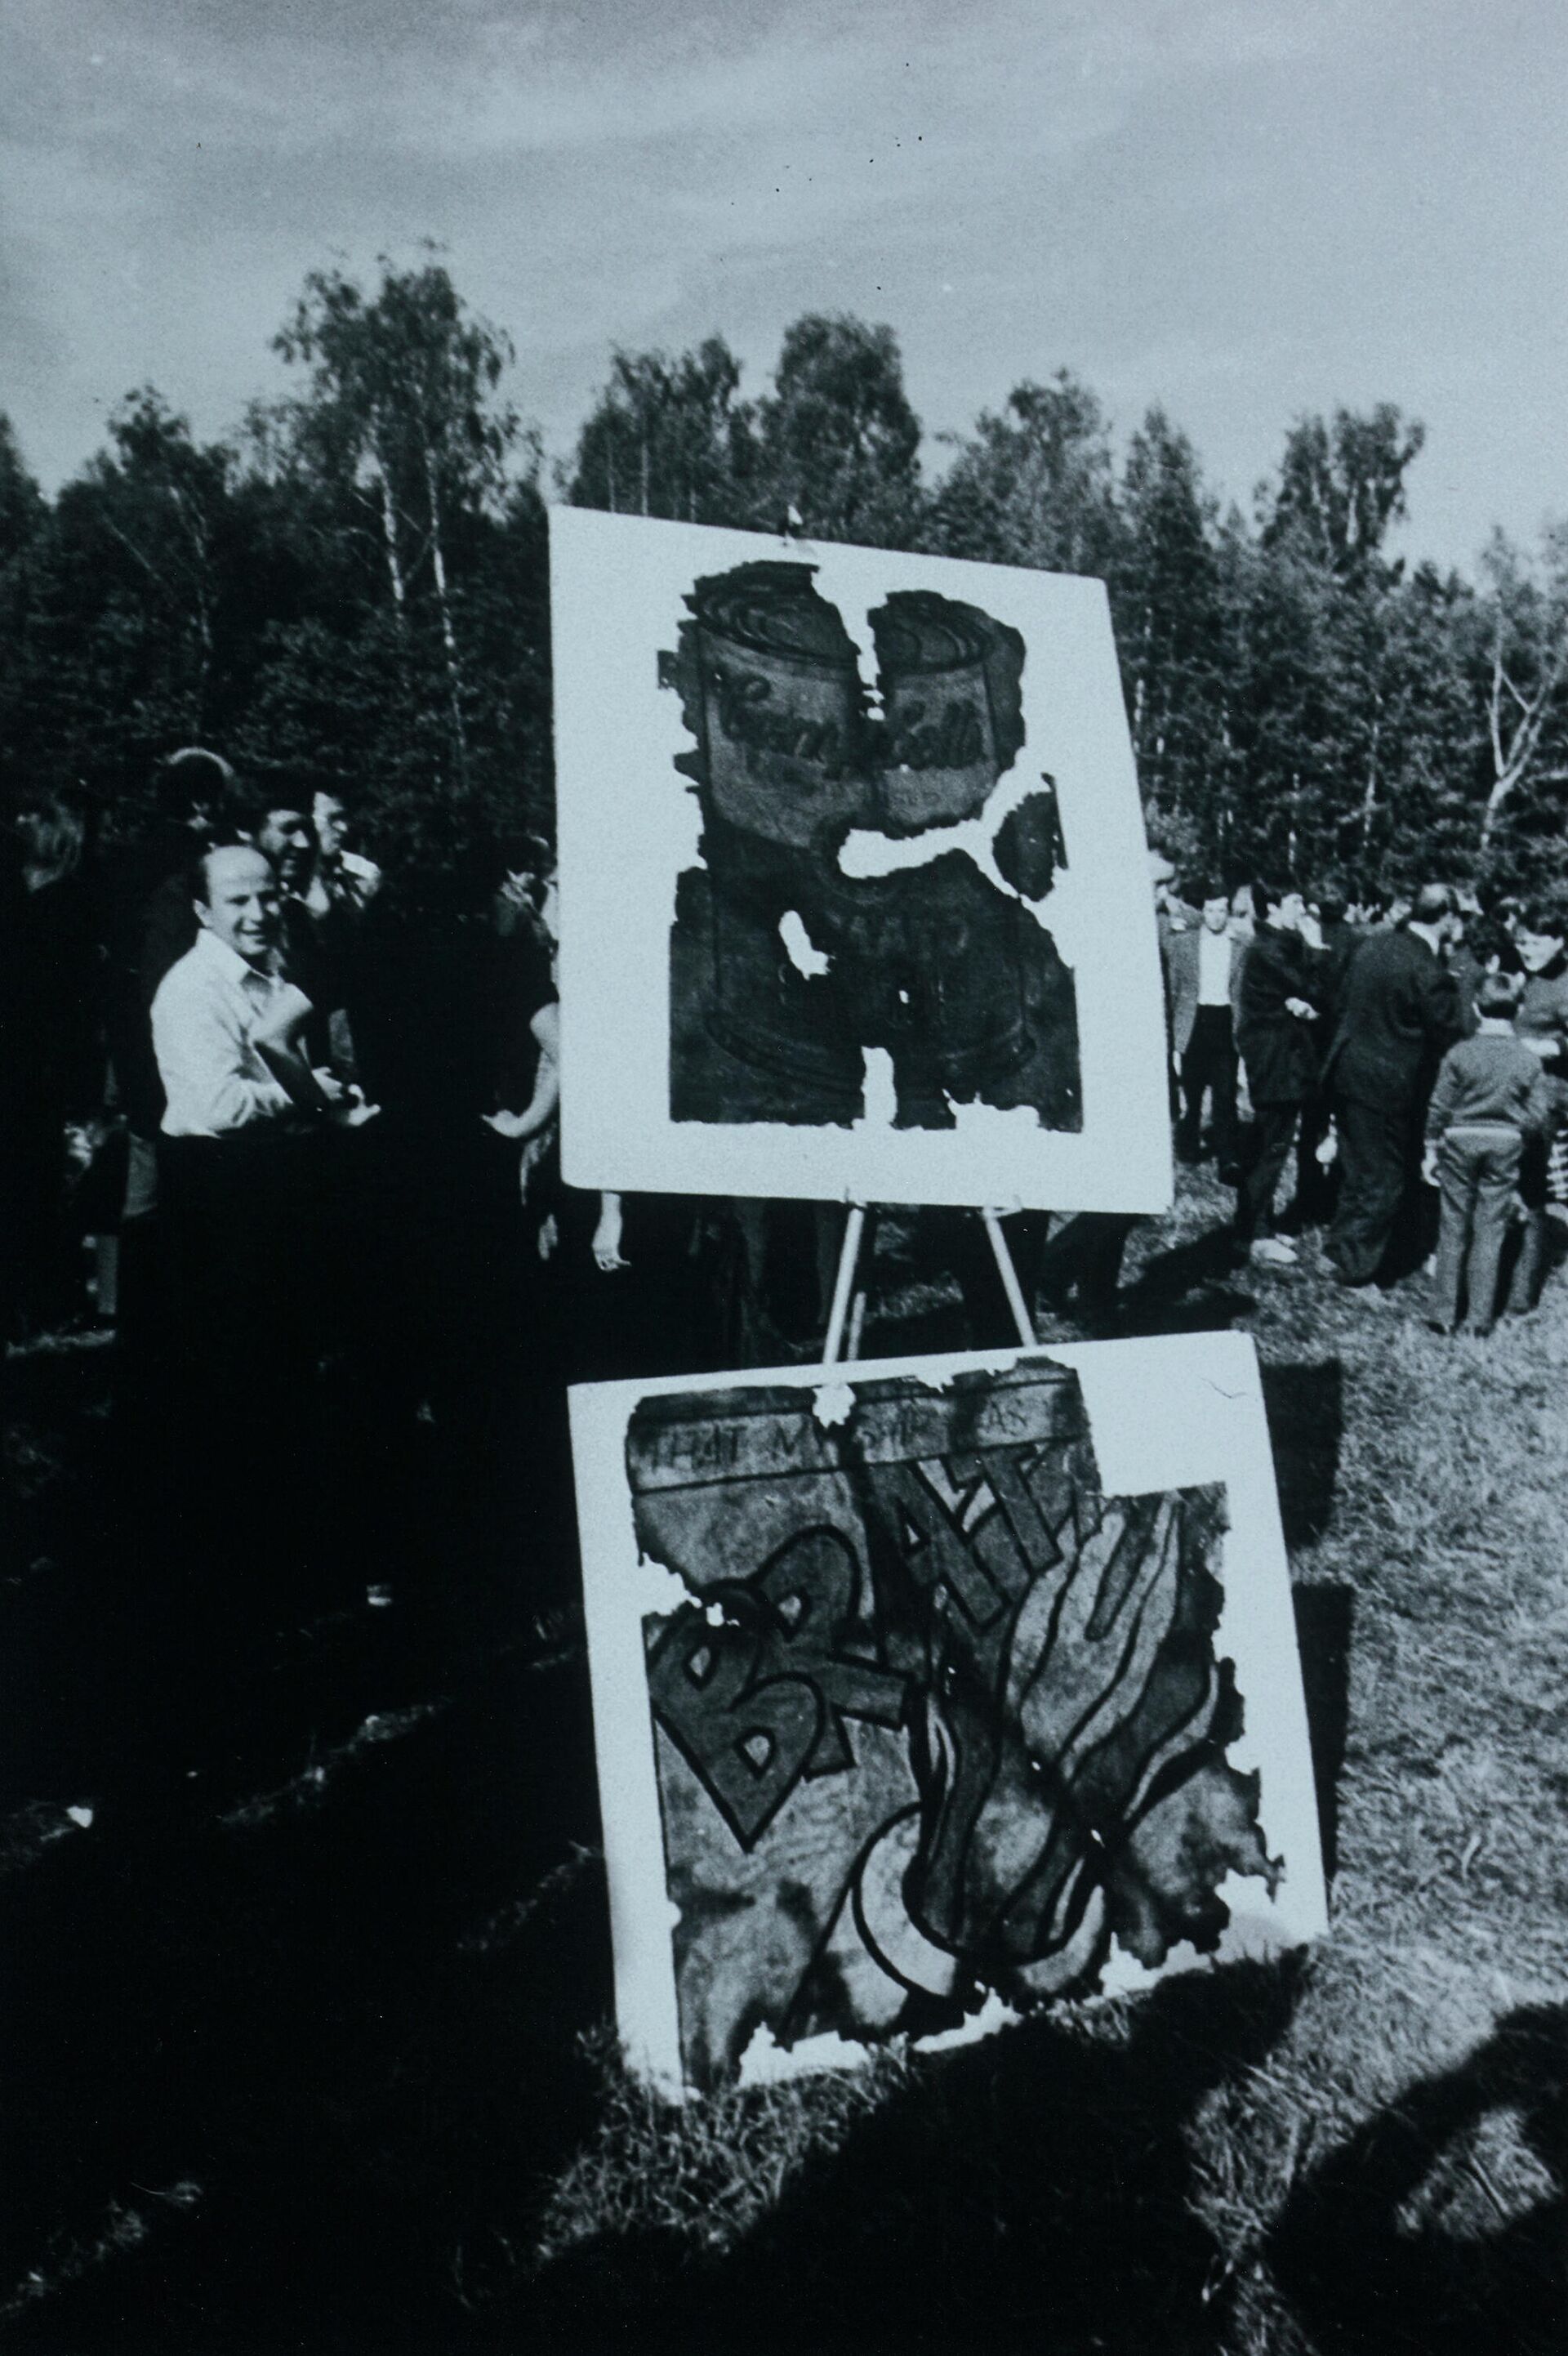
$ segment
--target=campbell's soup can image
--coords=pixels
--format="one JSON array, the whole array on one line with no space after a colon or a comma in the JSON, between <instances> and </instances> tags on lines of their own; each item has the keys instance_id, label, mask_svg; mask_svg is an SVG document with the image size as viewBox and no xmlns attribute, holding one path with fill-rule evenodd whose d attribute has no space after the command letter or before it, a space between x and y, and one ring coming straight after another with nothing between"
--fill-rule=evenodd
<instances>
[{"instance_id":1,"label":"campbell's soup can image","mask_svg":"<svg viewBox=\"0 0 1568 2356\"><path fill-rule=\"evenodd\" d=\"M879 666L883 716L878 755L880 822L889 833L902 835L976 817L1022 745L1021 679L1025 650L1021 635L976 608L926 591L894 593L870 617Z\"/></svg>"},{"instance_id":2,"label":"campbell's soup can image","mask_svg":"<svg viewBox=\"0 0 1568 2356\"><path fill-rule=\"evenodd\" d=\"M764 560L699 582L687 602L693 618L681 626L681 653L674 671L699 747L689 767L712 812L736 830L805 850L816 846L831 853L847 828L877 822L865 724L865 698L854 646L837 612L816 593L810 564Z\"/></svg>"}]
</instances>

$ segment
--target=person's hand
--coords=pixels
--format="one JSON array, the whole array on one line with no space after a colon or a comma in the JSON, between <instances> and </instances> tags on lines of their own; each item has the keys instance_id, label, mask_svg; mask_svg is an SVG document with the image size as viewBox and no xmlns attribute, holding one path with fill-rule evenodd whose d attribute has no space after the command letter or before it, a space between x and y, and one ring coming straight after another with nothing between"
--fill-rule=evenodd
<instances>
[{"instance_id":1,"label":"person's hand","mask_svg":"<svg viewBox=\"0 0 1568 2356\"><path fill-rule=\"evenodd\" d=\"M1319 951L1323 948L1323 939L1320 921L1311 909L1304 911L1298 922L1297 928L1301 937L1308 948Z\"/></svg>"},{"instance_id":2,"label":"person's hand","mask_svg":"<svg viewBox=\"0 0 1568 2356\"><path fill-rule=\"evenodd\" d=\"M560 1232L556 1215L552 1212L541 1224L538 1237L539 1256L541 1261L547 1261L552 1258L559 1245Z\"/></svg>"},{"instance_id":3,"label":"person's hand","mask_svg":"<svg viewBox=\"0 0 1568 2356\"><path fill-rule=\"evenodd\" d=\"M328 1107L343 1106L359 1098L360 1091L346 1087L327 1066L312 1066L312 1076Z\"/></svg>"},{"instance_id":4,"label":"person's hand","mask_svg":"<svg viewBox=\"0 0 1568 2356\"><path fill-rule=\"evenodd\" d=\"M380 1110L379 1105L367 1104L360 1094L356 1091L351 1094L347 1093L337 1101L327 1106L325 1117L336 1126L351 1129L360 1128L378 1116Z\"/></svg>"},{"instance_id":5,"label":"person's hand","mask_svg":"<svg viewBox=\"0 0 1568 2356\"><path fill-rule=\"evenodd\" d=\"M517 1113L503 1110L481 1116L482 1119L499 1136L514 1142L524 1136L526 1128L525 1117Z\"/></svg>"},{"instance_id":6,"label":"person's hand","mask_svg":"<svg viewBox=\"0 0 1568 2356\"><path fill-rule=\"evenodd\" d=\"M1180 1051L1173 1048L1171 1052L1170 1060L1172 1072L1179 1079L1182 1068L1182 1055Z\"/></svg>"},{"instance_id":7,"label":"person's hand","mask_svg":"<svg viewBox=\"0 0 1568 2356\"><path fill-rule=\"evenodd\" d=\"M1435 1185L1437 1182L1437 1150L1435 1146L1428 1146L1424 1151L1421 1167L1422 1181L1428 1185Z\"/></svg>"},{"instance_id":8,"label":"person's hand","mask_svg":"<svg viewBox=\"0 0 1568 2356\"><path fill-rule=\"evenodd\" d=\"M1290 997L1285 1001L1286 1011L1297 1019L1306 1020L1315 1019L1316 1010L1309 1001L1298 997Z\"/></svg>"},{"instance_id":9,"label":"person's hand","mask_svg":"<svg viewBox=\"0 0 1568 2356\"><path fill-rule=\"evenodd\" d=\"M630 1265L622 1255L623 1218L619 1196L608 1195L602 1198L602 1207L592 1242L592 1249L596 1265L602 1272L609 1273Z\"/></svg>"},{"instance_id":10,"label":"person's hand","mask_svg":"<svg viewBox=\"0 0 1568 2356\"><path fill-rule=\"evenodd\" d=\"M68 1122L62 1131L68 1168L74 1173L86 1173L110 1135L110 1124L101 1117L95 1116L80 1122Z\"/></svg>"}]
</instances>

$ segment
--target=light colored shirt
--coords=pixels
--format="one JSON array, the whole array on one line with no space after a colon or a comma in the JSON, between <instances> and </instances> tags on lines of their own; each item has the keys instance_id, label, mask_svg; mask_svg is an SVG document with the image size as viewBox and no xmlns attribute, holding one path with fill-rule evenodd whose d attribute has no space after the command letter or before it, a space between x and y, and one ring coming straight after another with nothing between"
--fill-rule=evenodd
<instances>
[{"instance_id":1,"label":"light colored shirt","mask_svg":"<svg viewBox=\"0 0 1568 2356\"><path fill-rule=\"evenodd\" d=\"M192 948L172 966L158 987L152 1006L153 1044L167 1102L161 1128L170 1136L219 1137L290 1111L290 1096L270 1075L253 1042L253 1033L289 985L274 975L257 969L204 926Z\"/></svg>"},{"instance_id":2,"label":"light colored shirt","mask_svg":"<svg viewBox=\"0 0 1568 2356\"><path fill-rule=\"evenodd\" d=\"M1198 1003L1202 1006L1223 1006L1230 1003L1230 984L1232 945L1228 931L1216 934L1206 926L1200 929L1199 939L1199 984Z\"/></svg>"}]
</instances>

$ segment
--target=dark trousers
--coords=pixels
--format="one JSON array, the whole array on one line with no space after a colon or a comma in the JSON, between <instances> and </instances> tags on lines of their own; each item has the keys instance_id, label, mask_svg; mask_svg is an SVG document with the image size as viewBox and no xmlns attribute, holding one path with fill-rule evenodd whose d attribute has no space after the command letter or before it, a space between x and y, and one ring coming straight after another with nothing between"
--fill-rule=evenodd
<instances>
[{"instance_id":1,"label":"dark trousers","mask_svg":"<svg viewBox=\"0 0 1568 2356\"><path fill-rule=\"evenodd\" d=\"M1536 1305L1546 1263L1549 1141L1543 1137L1529 1136L1522 1141L1517 1190L1524 1209L1517 1229L1517 1247L1510 1262L1508 1248L1504 1247L1503 1266L1507 1294L1506 1307L1509 1314L1525 1314Z\"/></svg>"},{"instance_id":2,"label":"dark trousers","mask_svg":"<svg viewBox=\"0 0 1568 2356\"><path fill-rule=\"evenodd\" d=\"M1231 1006L1200 1006L1196 1012L1192 1032L1181 1061L1180 1084L1182 1108L1176 1136L1177 1154L1184 1162L1197 1160L1200 1145L1202 1104L1206 1094L1211 1098L1211 1125L1216 1155L1222 1171L1234 1163L1237 1141L1237 1055Z\"/></svg>"},{"instance_id":3,"label":"dark trousers","mask_svg":"<svg viewBox=\"0 0 1568 2356\"><path fill-rule=\"evenodd\" d=\"M1347 1282L1358 1285L1371 1281L1381 1269L1408 1194L1412 1192L1418 1174L1419 1127L1414 1108L1398 1100L1373 1102L1340 1096L1334 1102L1339 1146L1340 1192L1326 1249Z\"/></svg>"},{"instance_id":4,"label":"dark trousers","mask_svg":"<svg viewBox=\"0 0 1568 2356\"><path fill-rule=\"evenodd\" d=\"M1327 1092L1319 1085L1302 1103L1296 1143L1296 1192L1289 1216L1296 1228L1328 1225L1331 1219L1336 1190L1332 1168L1327 1168L1317 1160L1317 1151L1329 1128L1333 1109Z\"/></svg>"},{"instance_id":5,"label":"dark trousers","mask_svg":"<svg viewBox=\"0 0 1568 2356\"><path fill-rule=\"evenodd\" d=\"M1503 1125L1478 1125L1451 1128L1443 1138L1436 1161L1441 1204L1439 1239L1429 1304L1432 1321L1451 1328L1459 1323L1463 1298L1466 1329L1480 1334L1490 1331L1497 1311L1499 1268L1520 1167L1522 1141L1520 1132Z\"/></svg>"},{"instance_id":6,"label":"dark trousers","mask_svg":"<svg viewBox=\"0 0 1568 2356\"><path fill-rule=\"evenodd\" d=\"M1238 1241L1248 1245L1256 1237L1274 1233L1274 1199L1287 1158L1300 1109L1299 1100L1254 1104L1253 1134L1237 1192L1235 1230Z\"/></svg>"}]
</instances>

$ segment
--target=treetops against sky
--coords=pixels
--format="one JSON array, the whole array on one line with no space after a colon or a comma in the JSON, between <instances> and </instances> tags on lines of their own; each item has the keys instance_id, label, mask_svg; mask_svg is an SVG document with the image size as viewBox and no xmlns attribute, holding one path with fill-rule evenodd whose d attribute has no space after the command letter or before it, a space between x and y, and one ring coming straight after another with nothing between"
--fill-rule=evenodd
<instances>
[{"instance_id":1,"label":"treetops against sky","mask_svg":"<svg viewBox=\"0 0 1568 2356\"><path fill-rule=\"evenodd\" d=\"M12 784L78 783L114 824L144 808L150 765L176 744L211 742L260 778L336 785L387 857L450 863L477 839L549 817L550 799L546 496L635 513L836 539L1094 574L1107 581L1150 830L1182 861L1241 872L1258 863L1369 888L1431 872L1535 887L1568 878L1568 530L1527 555L1497 536L1474 581L1391 556L1424 434L1391 404L1296 420L1249 515L1219 503L1189 437L1157 406L1119 444L1095 391L1067 370L1015 385L964 433L930 450L909 399L895 332L847 315L806 314L787 328L769 381L753 394L720 336L680 353L617 351L566 465L547 475L539 444L506 399L510 338L470 311L434 257L364 286L336 270L312 273L273 342L289 390L252 408L229 441L205 444L151 388L131 394L111 419L105 446L49 501L0 423L0 751Z\"/></svg>"}]
</instances>

